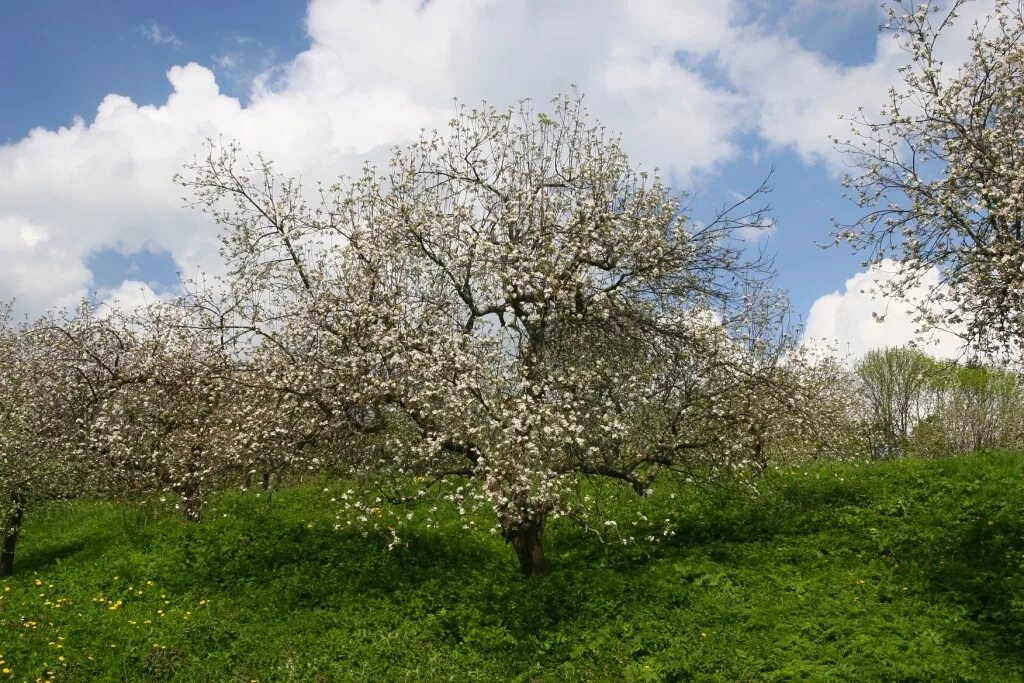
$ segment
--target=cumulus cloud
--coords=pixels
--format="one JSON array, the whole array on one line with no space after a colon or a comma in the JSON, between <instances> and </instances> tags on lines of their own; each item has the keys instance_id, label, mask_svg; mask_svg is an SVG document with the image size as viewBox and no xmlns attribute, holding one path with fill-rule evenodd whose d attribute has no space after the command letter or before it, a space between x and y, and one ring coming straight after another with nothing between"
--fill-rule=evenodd
<instances>
[{"instance_id":1,"label":"cumulus cloud","mask_svg":"<svg viewBox=\"0 0 1024 683\"><path fill-rule=\"evenodd\" d=\"M836 170L841 170L840 162L832 147L831 136L846 137L849 127L839 117L856 111L860 105L868 111L878 111L886 95L886 86L894 81L896 69L906 58L892 40L879 38L876 60L866 64L850 67L835 64L823 55L802 50L793 37L760 34L756 28L747 28L746 39L739 41L723 63L732 81L753 99L759 133L767 142L780 147L792 147L807 162L824 162Z\"/></svg>"},{"instance_id":2,"label":"cumulus cloud","mask_svg":"<svg viewBox=\"0 0 1024 683\"><path fill-rule=\"evenodd\" d=\"M530 95L540 108L554 95L577 85L592 113L613 129L623 132L627 150L647 167L660 166L678 185L741 155L740 140L754 129L771 144L794 147L807 159L824 159L837 114L868 101L895 76L892 48L880 48L876 61L856 68L839 67L791 39L747 22L746 0L651 0L642 5L605 1L575 0L559 3L511 2L492 0L310 0L307 13L308 50L252 79L249 103L222 94L212 70L194 62L168 70L172 91L165 103L144 106L115 93L103 98L90 122L80 118L57 130L34 129L25 138L0 147L0 254L12 267L0 271L0 300L16 297L21 311L36 311L80 296L94 286L85 262L97 250L115 248L124 253L145 249L169 252L185 277L218 268L216 229L203 217L181 207L180 193L169 179L201 150L205 138L238 139L246 150L263 152L284 173L300 175L309 182L355 171L365 159L382 161L391 146L414 137L421 128L442 128L453 113L452 96L472 106L484 98L501 107ZM174 45L181 41L165 27L150 21L143 30L154 43Z\"/></svg>"},{"instance_id":3,"label":"cumulus cloud","mask_svg":"<svg viewBox=\"0 0 1024 683\"><path fill-rule=\"evenodd\" d=\"M729 49L719 51L719 61L735 88L748 96L760 136L772 145L793 148L807 163L822 163L836 176L848 171L830 141L833 137L844 140L850 137L850 125L841 116L855 114L860 107L869 118L874 117L888 99L889 88L902 85L897 70L909 58L889 32L880 32L876 38L874 59L863 64L842 65L817 52L802 49L796 36L766 31L757 23L736 27ZM979 0L960 9L958 19L937 44L937 55L952 67L963 62L969 55L968 35L974 24L992 12L993 0ZM850 0L845 3L827 3L823 0L799 0L790 10L790 15L826 8L832 14L863 10L864 0Z\"/></svg>"},{"instance_id":4,"label":"cumulus cloud","mask_svg":"<svg viewBox=\"0 0 1024 683\"><path fill-rule=\"evenodd\" d=\"M811 307L804 335L805 344L814 347L834 346L840 354L848 354L854 359L873 349L917 343L930 354L945 358L958 358L963 344L961 338L943 330L921 336L913 319L913 304L939 306L929 299L929 292L939 283L939 273L934 268L927 273L918 286L909 291L906 301L889 300L876 295L873 291L895 273L896 263L887 262L858 273L848 279L842 292L836 291L818 298Z\"/></svg>"}]
</instances>

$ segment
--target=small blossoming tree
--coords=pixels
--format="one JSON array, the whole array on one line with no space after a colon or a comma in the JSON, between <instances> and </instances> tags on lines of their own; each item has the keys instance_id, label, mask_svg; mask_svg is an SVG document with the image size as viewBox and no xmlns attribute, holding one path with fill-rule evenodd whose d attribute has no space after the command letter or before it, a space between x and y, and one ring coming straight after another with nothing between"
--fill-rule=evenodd
<instances>
[{"instance_id":1,"label":"small blossoming tree","mask_svg":"<svg viewBox=\"0 0 1024 683\"><path fill-rule=\"evenodd\" d=\"M177 503L187 520L199 520L206 492L223 486L232 456L235 430L225 415L237 395L230 377L235 364L220 352L219 342L184 324L178 305L155 303L130 312L112 311L96 321L118 342L116 348L90 349L97 363L110 367L109 388L99 406L89 434L98 484L113 498L131 499L152 492L172 492L178 495Z\"/></svg>"}]
</instances>

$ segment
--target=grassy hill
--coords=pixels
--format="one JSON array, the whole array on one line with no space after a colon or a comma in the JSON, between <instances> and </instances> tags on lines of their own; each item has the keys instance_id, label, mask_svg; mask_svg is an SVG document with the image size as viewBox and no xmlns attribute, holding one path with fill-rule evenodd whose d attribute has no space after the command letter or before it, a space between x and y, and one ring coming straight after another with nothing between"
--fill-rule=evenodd
<instances>
[{"instance_id":1,"label":"grassy hill","mask_svg":"<svg viewBox=\"0 0 1024 683\"><path fill-rule=\"evenodd\" d=\"M53 504L28 517L14 577L0 584L0 680L368 681L791 680L1024 680L1024 455L990 454L954 459L852 465L828 463L772 474L762 483L760 496L662 489L649 504L655 513L675 513L674 536L657 545L604 545L568 525L553 525L547 540L551 573L538 579L522 579L501 538L465 532L453 518L444 529L416 527L402 535L409 544L387 552L380 538L334 530L336 506L320 485L282 491L268 504L265 496L226 494L214 502L206 522L186 527L171 513L152 508L130 509L99 501Z\"/></svg>"}]
</instances>

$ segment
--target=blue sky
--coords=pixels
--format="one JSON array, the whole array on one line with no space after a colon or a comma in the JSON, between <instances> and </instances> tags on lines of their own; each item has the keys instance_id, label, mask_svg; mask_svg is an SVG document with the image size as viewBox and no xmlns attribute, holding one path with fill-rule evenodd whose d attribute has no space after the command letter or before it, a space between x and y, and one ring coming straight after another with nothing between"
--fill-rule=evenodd
<instances>
[{"instance_id":1,"label":"blue sky","mask_svg":"<svg viewBox=\"0 0 1024 683\"><path fill-rule=\"evenodd\" d=\"M692 193L696 220L755 187L774 166L774 191L767 199L777 226L764 244L776 257L780 285L789 291L796 315L817 332L857 351L907 337L910 324L897 318L884 330L869 321L876 304L858 290L874 278L846 248L821 249L829 240L830 218L852 219L858 212L841 194L842 163L826 137L844 130L837 113L879 106L903 56L876 30L882 16L874 0L720 0L652 0L646 3L435 0L354 0L270 1L39 0L4 4L0 26L0 92L5 102L0 120L0 175L11 180L0 189L0 256L12 266L0 274L0 300L15 298L21 311L32 313L93 291L103 296L152 297L173 290L177 276L216 268L214 231L200 217L184 212L171 176L211 136L238 137L248 149L259 149L309 180L352 171L365 158L381 159L390 145L447 120L453 96L474 104L482 98L502 106L527 96L541 102L575 84L585 93L592 113L622 133L627 148L639 163L666 169L679 188Z\"/></svg>"},{"instance_id":2,"label":"blue sky","mask_svg":"<svg viewBox=\"0 0 1024 683\"><path fill-rule=\"evenodd\" d=\"M248 94L247 78L300 52L307 44L304 27L305 5L301 1L265 2L182 0L171 2L151 0L96 0L86 3L62 0L4 3L0 25L0 89L6 101L14 98L21 106L5 108L0 123L0 141L14 142L36 126L51 128L69 124L75 115L90 119L103 96L111 92L127 95L140 104L163 103L172 90L164 74L173 65L196 61L216 69L223 91L240 97ZM235 65L221 65L225 56L233 57Z\"/></svg>"}]
</instances>

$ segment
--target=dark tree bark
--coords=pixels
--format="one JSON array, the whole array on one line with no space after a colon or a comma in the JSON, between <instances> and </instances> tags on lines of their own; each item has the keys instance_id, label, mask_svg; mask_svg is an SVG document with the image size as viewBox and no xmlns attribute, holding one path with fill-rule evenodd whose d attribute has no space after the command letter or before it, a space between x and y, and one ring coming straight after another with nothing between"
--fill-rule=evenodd
<instances>
[{"instance_id":1,"label":"dark tree bark","mask_svg":"<svg viewBox=\"0 0 1024 683\"><path fill-rule=\"evenodd\" d=\"M11 576L13 572L16 545L20 535L20 531L24 513L25 498L20 495L14 495L14 502L15 506L11 515L5 522L5 531L2 548L0 548L0 578Z\"/></svg>"},{"instance_id":2,"label":"dark tree bark","mask_svg":"<svg viewBox=\"0 0 1024 683\"><path fill-rule=\"evenodd\" d=\"M514 548L518 558L523 576L536 576L545 573L547 568L542 542L547 513L538 513L504 531L506 539Z\"/></svg>"}]
</instances>

